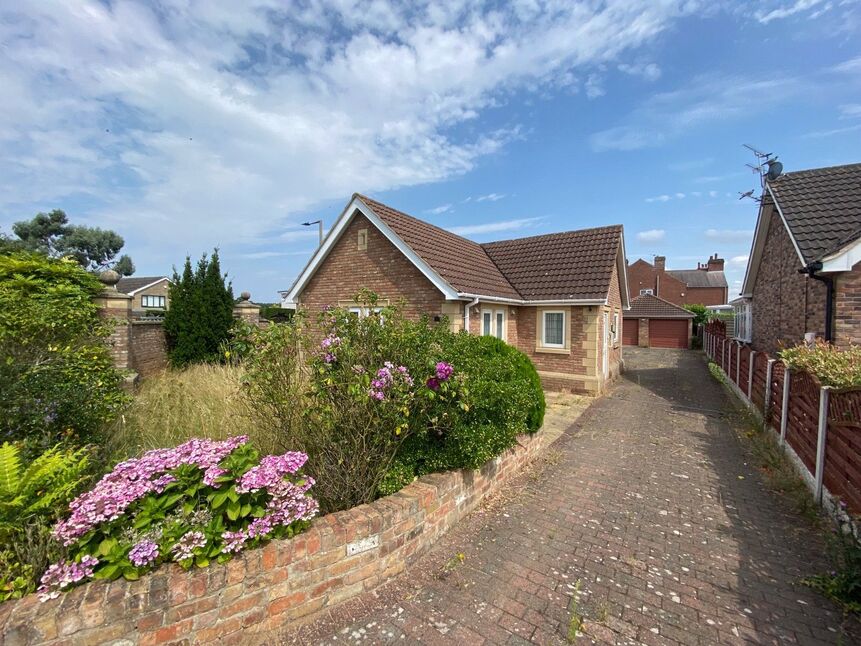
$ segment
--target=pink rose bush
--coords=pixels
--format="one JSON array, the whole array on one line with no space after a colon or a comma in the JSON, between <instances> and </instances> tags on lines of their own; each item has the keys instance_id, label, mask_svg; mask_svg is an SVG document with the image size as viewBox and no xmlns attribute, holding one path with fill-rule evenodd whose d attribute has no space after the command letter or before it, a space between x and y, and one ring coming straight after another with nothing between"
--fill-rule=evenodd
<instances>
[{"instance_id":1,"label":"pink rose bush","mask_svg":"<svg viewBox=\"0 0 861 646\"><path fill-rule=\"evenodd\" d=\"M72 500L69 517L55 525L53 535L68 548L71 559L52 565L42 577L39 592L42 599L53 598L70 587L91 577L137 579L140 574L168 560L186 567L206 567L212 559L222 563L239 552L272 538L288 538L303 530L319 510L318 502L307 493L315 481L299 473L308 455L296 452L261 457L243 435L225 440L193 439L173 449L158 449L118 464L89 491Z\"/></svg>"}]
</instances>

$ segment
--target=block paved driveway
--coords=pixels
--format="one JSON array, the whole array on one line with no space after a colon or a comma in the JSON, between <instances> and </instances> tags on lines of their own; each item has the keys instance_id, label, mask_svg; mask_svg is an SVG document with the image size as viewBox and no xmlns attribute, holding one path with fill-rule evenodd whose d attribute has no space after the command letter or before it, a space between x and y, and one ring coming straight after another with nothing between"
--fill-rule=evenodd
<instances>
[{"instance_id":1,"label":"block paved driveway","mask_svg":"<svg viewBox=\"0 0 861 646\"><path fill-rule=\"evenodd\" d=\"M858 643L855 625L844 621L838 609L799 582L799 578L826 569L821 538L776 495L767 491L732 429L737 419L727 394L709 374L699 352L625 348L627 372L610 394L597 402L549 448L543 457L499 496L448 533L415 567L380 590L348 603L302 629L282 634L282 644L566 644L573 613L584 619L577 643L658 644L796 644Z\"/></svg>"}]
</instances>

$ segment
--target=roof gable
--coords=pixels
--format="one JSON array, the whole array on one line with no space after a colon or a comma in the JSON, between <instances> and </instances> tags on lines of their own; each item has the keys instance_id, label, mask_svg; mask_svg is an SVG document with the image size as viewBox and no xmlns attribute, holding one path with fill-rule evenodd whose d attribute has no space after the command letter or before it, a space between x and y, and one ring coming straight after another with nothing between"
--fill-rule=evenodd
<instances>
[{"instance_id":1,"label":"roof gable","mask_svg":"<svg viewBox=\"0 0 861 646\"><path fill-rule=\"evenodd\" d=\"M121 277L116 286L118 291L125 294L132 295L142 290L164 281L170 282L169 278L165 276L152 276L148 277L130 276L125 277Z\"/></svg>"},{"instance_id":2,"label":"roof gable","mask_svg":"<svg viewBox=\"0 0 861 646\"><path fill-rule=\"evenodd\" d=\"M623 233L620 225L525 238L481 245L356 193L291 288L282 294L284 303L295 304L313 274L337 242L356 213L362 213L450 300L480 297L484 299L516 303L575 301L592 304L607 302L615 262L622 288L623 304L627 307L627 285Z\"/></svg>"},{"instance_id":3,"label":"roof gable","mask_svg":"<svg viewBox=\"0 0 861 646\"><path fill-rule=\"evenodd\" d=\"M684 283L690 288L724 288L728 287L724 271L718 270L708 271L701 269L692 269L690 270L667 270L667 273Z\"/></svg>"}]
</instances>

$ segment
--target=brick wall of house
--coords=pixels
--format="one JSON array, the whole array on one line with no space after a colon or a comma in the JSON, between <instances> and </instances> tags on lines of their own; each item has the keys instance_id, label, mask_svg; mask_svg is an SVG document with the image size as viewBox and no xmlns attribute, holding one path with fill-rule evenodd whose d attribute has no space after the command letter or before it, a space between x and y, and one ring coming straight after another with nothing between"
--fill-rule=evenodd
<instances>
[{"instance_id":1,"label":"brick wall of house","mask_svg":"<svg viewBox=\"0 0 861 646\"><path fill-rule=\"evenodd\" d=\"M661 271L658 277L658 290L655 294L661 298L677 305L682 305L686 303L688 289L687 285L670 274Z\"/></svg>"},{"instance_id":2,"label":"brick wall of house","mask_svg":"<svg viewBox=\"0 0 861 646\"><path fill-rule=\"evenodd\" d=\"M166 566L136 581L92 582L72 590L61 597L41 604L36 594L0 605L0 643L10 646L89 644L265 644L279 641L279 635L293 624L336 607L339 603L377 587L404 570L432 546L450 528L539 454L546 436L540 432L535 435L519 437L516 446L476 471L458 471L424 476L396 494L362 506L315 520L309 530L290 540L274 540L263 548L242 553L226 564L186 571L175 565Z\"/></svg>"},{"instance_id":3,"label":"brick wall of house","mask_svg":"<svg viewBox=\"0 0 861 646\"><path fill-rule=\"evenodd\" d=\"M165 296L165 309L169 308L169 287L170 283L167 281L163 281L140 292L134 293L133 309L136 311L147 311L155 309L157 312L159 308L143 307L143 296Z\"/></svg>"},{"instance_id":4,"label":"brick wall of house","mask_svg":"<svg viewBox=\"0 0 861 646\"><path fill-rule=\"evenodd\" d=\"M852 343L861 345L861 263L854 265L852 271L837 275L835 279L834 293L835 297L834 314L834 342L842 347Z\"/></svg>"},{"instance_id":5,"label":"brick wall of house","mask_svg":"<svg viewBox=\"0 0 861 646\"><path fill-rule=\"evenodd\" d=\"M781 345L793 345L803 340L805 332L814 332L820 335L824 334L826 290L824 284L798 273L802 265L788 232L772 206L769 216L769 222L762 256L753 290L752 321L752 347L758 351L776 352Z\"/></svg>"},{"instance_id":6,"label":"brick wall of house","mask_svg":"<svg viewBox=\"0 0 861 646\"><path fill-rule=\"evenodd\" d=\"M627 271L629 294L630 298L635 298L640 295L640 289L652 289L655 294L657 294L657 289L656 280L657 272L654 266L642 259L639 259L627 267Z\"/></svg>"},{"instance_id":7,"label":"brick wall of house","mask_svg":"<svg viewBox=\"0 0 861 646\"><path fill-rule=\"evenodd\" d=\"M696 288L688 287L685 297L685 304L718 305L722 305L727 303L727 288Z\"/></svg>"},{"instance_id":8,"label":"brick wall of house","mask_svg":"<svg viewBox=\"0 0 861 646\"><path fill-rule=\"evenodd\" d=\"M299 303L310 311L312 322L324 306L347 305L361 288L369 288L377 293L382 302L396 304L403 301L405 317L417 319L423 314L442 315L445 300L441 292L363 215L357 215L350 224L299 296ZM367 231L367 249L360 249L358 242L360 229Z\"/></svg>"},{"instance_id":9,"label":"brick wall of house","mask_svg":"<svg viewBox=\"0 0 861 646\"><path fill-rule=\"evenodd\" d=\"M147 377L157 373L166 368L168 363L164 326L162 321L151 321L135 320L130 323L130 368L136 372L142 377Z\"/></svg>"},{"instance_id":10,"label":"brick wall of house","mask_svg":"<svg viewBox=\"0 0 861 646\"><path fill-rule=\"evenodd\" d=\"M614 324L614 315L618 315L618 330L616 339L615 340L611 331L610 339L610 355L609 359L610 373L610 378L612 379L619 375L621 369L622 355L622 331L623 319L621 295L621 290L617 266L614 265L608 297L608 305L607 309L609 317L608 321L611 326Z\"/></svg>"}]
</instances>

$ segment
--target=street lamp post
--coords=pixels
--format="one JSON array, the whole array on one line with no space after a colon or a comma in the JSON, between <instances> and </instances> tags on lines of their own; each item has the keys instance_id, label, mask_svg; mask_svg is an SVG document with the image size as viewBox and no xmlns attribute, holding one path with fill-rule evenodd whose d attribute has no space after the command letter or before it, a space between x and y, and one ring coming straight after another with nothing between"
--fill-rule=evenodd
<instances>
[{"instance_id":1,"label":"street lamp post","mask_svg":"<svg viewBox=\"0 0 861 646\"><path fill-rule=\"evenodd\" d=\"M319 220L307 222L302 223L302 226L311 226L318 223L319 229L319 241L318 246L322 246L323 236L323 223L322 219L317 219Z\"/></svg>"}]
</instances>

